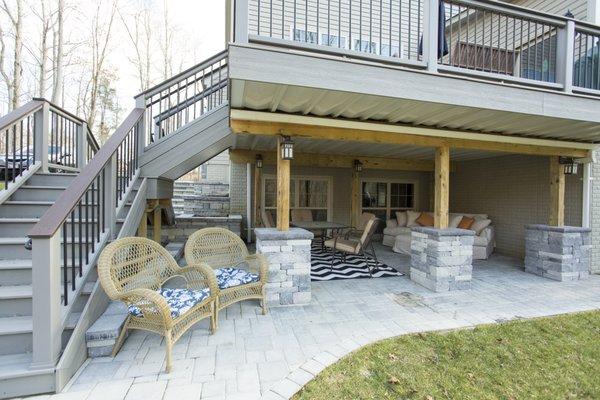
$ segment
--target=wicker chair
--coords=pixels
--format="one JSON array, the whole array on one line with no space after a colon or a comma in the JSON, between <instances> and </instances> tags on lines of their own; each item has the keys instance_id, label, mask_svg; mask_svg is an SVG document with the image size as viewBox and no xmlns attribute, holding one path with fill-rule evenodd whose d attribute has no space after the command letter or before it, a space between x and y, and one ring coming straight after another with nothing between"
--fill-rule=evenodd
<instances>
[{"instance_id":1,"label":"wicker chair","mask_svg":"<svg viewBox=\"0 0 600 400\"><path fill-rule=\"evenodd\" d=\"M137 237L127 237L115 241L106 247L99 258L98 267L99 280L107 295L114 300L120 300L128 306L129 314L112 353L114 357L123 343L127 330L138 329L157 333L165 337L166 347L166 371L170 373L172 365L171 351L174 344L192 325L203 319L210 317L210 328L213 333L216 329L215 303L219 291L214 272L204 263L189 263L187 267L179 267L174 258L159 244L149 239ZM184 280L187 288L181 289L163 288L164 284L173 278L171 286L175 286L177 280Z\"/></svg>"},{"instance_id":2,"label":"wicker chair","mask_svg":"<svg viewBox=\"0 0 600 400\"><path fill-rule=\"evenodd\" d=\"M218 314L220 310L234 303L245 300L252 299L260 299L263 316L267 311L265 292L265 285L268 274L268 264L264 256L260 254L250 255L244 243L239 236L224 228L206 228L193 233L188 239L185 246L185 258L188 264L193 265L205 263L214 269L220 291L215 304L215 321L218 327Z\"/></svg>"}]
</instances>

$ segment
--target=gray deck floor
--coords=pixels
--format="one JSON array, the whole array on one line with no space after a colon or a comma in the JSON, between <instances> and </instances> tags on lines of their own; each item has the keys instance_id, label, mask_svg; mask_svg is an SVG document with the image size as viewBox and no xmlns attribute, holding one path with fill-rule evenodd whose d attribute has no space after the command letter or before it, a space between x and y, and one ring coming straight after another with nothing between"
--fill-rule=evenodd
<instances>
[{"instance_id":1,"label":"gray deck floor","mask_svg":"<svg viewBox=\"0 0 600 400\"><path fill-rule=\"evenodd\" d=\"M159 336L142 332L133 332L116 358L94 359L84 366L64 393L52 396L53 399L76 400L150 400L223 399L288 398L323 368L358 347L385 338L413 332L459 328L520 318L531 318L600 308L600 276L577 282L556 282L526 273L519 267L520 261L494 254L490 260L475 262L472 290L437 294L412 283L408 277L346 280L313 283L313 296L311 305L271 309L267 316L260 315L257 303L251 301L232 306L223 313L218 333L209 336L206 322L201 322L174 346L174 371L168 375L163 373L164 344ZM408 266L408 258L396 255L383 248L378 248L379 257L385 262L402 270Z\"/></svg>"}]
</instances>

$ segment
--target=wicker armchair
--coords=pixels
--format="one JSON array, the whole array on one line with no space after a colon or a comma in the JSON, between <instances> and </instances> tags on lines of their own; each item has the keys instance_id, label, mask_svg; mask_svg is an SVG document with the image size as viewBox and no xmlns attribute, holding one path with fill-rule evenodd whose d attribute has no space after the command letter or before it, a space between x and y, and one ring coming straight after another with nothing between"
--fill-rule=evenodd
<instances>
[{"instance_id":1,"label":"wicker armchair","mask_svg":"<svg viewBox=\"0 0 600 400\"><path fill-rule=\"evenodd\" d=\"M113 357L119 351L128 329L139 329L157 333L165 337L166 347L166 371L170 373L172 365L171 351L174 344L192 325L209 316L211 332L216 330L216 322L214 309L218 291L218 286L213 270L203 263L189 263L187 267L179 267L174 258L159 244L149 239L137 237L127 237L115 241L106 247L99 258L98 267L99 280L107 295L114 300L120 300L128 306L129 314L113 351ZM183 289L162 288L164 284L173 278L184 280L187 287Z\"/></svg>"},{"instance_id":2,"label":"wicker armchair","mask_svg":"<svg viewBox=\"0 0 600 400\"><path fill-rule=\"evenodd\" d=\"M218 326L218 314L220 310L234 303L245 300L252 299L260 299L263 316L267 311L265 292L265 285L268 274L268 264L264 256L259 254L250 255L244 243L239 236L224 228L206 228L193 233L188 239L185 246L185 259L189 265L195 265L204 262L214 269L219 287L219 294L216 300L215 315L216 326Z\"/></svg>"}]
</instances>

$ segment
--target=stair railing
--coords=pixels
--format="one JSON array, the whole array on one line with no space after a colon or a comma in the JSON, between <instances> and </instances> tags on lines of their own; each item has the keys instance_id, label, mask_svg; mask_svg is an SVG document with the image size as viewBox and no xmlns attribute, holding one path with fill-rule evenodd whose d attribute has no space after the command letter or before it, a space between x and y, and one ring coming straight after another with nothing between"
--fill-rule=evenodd
<instances>
[{"instance_id":1,"label":"stair railing","mask_svg":"<svg viewBox=\"0 0 600 400\"><path fill-rule=\"evenodd\" d=\"M126 201L126 193L137 177L139 156L145 147L144 132L144 108L135 108L61 195L29 233L32 243L33 271L32 275L33 295L33 366L45 367L54 366L61 349L61 334L72 305L82 289L88 275L97 261L100 252L110 239L115 236L117 211Z\"/></svg>"},{"instance_id":2,"label":"stair railing","mask_svg":"<svg viewBox=\"0 0 600 400\"><path fill-rule=\"evenodd\" d=\"M44 172L79 172L97 151L99 146L84 120L53 104L44 99L36 98L1 118L0 119L0 180L3 185L4 192L0 194L0 203L7 199L28 177L39 169Z\"/></svg>"},{"instance_id":3,"label":"stair railing","mask_svg":"<svg viewBox=\"0 0 600 400\"><path fill-rule=\"evenodd\" d=\"M174 132L185 125L226 102L228 98L228 54L226 50L210 58L154 87L147 90L136 96L137 107L146 107L146 133L148 144L153 143Z\"/></svg>"}]
</instances>

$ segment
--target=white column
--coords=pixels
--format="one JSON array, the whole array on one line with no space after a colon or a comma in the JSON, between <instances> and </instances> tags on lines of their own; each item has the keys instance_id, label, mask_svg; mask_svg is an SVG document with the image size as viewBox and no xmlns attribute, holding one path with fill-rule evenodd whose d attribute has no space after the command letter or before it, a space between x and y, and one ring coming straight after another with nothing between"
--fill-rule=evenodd
<instances>
[{"instance_id":1,"label":"white column","mask_svg":"<svg viewBox=\"0 0 600 400\"><path fill-rule=\"evenodd\" d=\"M572 93L573 77L574 51L575 31L575 22L572 20L568 20L565 27L558 30L557 39L557 56L556 66L557 82L564 85L564 91L567 93Z\"/></svg>"},{"instance_id":2,"label":"white column","mask_svg":"<svg viewBox=\"0 0 600 400\"><path fill-rule=\"evenodd\" d=\"M80 170L84 168L87 162L87 122L82 122L77 128L77 166Z\"/></svg>"},{"instance_id":3,"label":"white column","mask_svg":"<svg viewBox=\"0 0 600 400\"><path fill-rule=\"evenodd\" d=\"M438 54L437 48L438 44L439 5L438 0L424 0L424 22L422 43L423 45L423 59L427 64L427 70L431 72L437 72Z\"/></svg>"},{"instance_id":4,"label":"white column","mask_svg":"<svg viewBox=\"0 0 600 400\"><path fill-rule=\"evenodd\" d=\"M55 366L61 350L61 286L60 282L61 272L61 228L51 238L33 238L32 259L32 287L33 291L32 304L33 326L33 351L31 368L36 369L50 368Z\"/></svg>"},{"instance_id":5,"label":"white column","mask_svg":"<svg viewBox=\"0 0 600 400\"><path fill-rule=\"evenodd\" d=\"M246 216L247 222L247 241L249 244L252 240L252 225L253 227L252 212L253 209L252 204L252 166L251 162L246 164L247 169L246 186L246 212L247 218Z\"/></svg>"},{"instance_id":6,"label":"white column","mask_svg":"<svg viewBox=\"0 0 600 400\"><path fill-rule=\"evenodd\" d=\"M592 176L591 172L592 164L590 163L584 163L583 166L583 182L582 205L582 227L587 228L591 227L590 215L591 193L591 184Z\"/></svg>"},{"instance_id":7,"label":"white column","mask_svg":"<svg viewBox=\"0 0 600 400\"><path fill-rule=\"evenodd\" d=\"M248 43L248 0L235 0L234 33L234 39L235 43Z\"/></svg>"}]
</instances>

